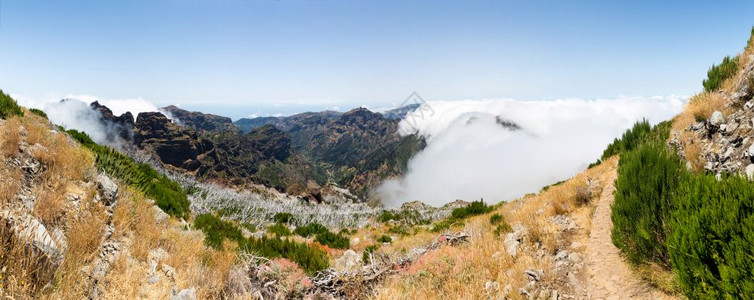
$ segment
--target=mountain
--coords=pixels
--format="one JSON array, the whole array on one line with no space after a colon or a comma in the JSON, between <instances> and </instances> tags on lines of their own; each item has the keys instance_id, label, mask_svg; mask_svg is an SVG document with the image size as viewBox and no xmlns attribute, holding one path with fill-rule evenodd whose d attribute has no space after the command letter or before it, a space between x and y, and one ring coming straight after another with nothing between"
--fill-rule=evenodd
<instances>
[{"instance_id":1,"label":"mountain","mask_svg":"<svg viewBox=\"0 0 754 300\"><path fill-rule=\"evenodd\" d=\"M117 117L106 107L96 102L90 106L99 112L102 120L129 144L152 155L167 166L204 180L223 182L231 185L260 184L295 195L319 195L322 186L332 183L345 187L363 199L368 198L368 191L387 177L400 175L405 170L408 159L425 146L424 140L416 136L399 136L397 127L400 120L387 118L361 107L345 113L328 111L303 113L288 117L240 120L234 124L226 117L183 110L175 106L169 106L162 109L165 113L159 112L140 113L134 122L129 112Z\"/></svg>"},{"instance_id":2,"label":"mountain","mask_svg":"<svg viewBox=\"0 0 754 300\"><path fill-rule=\"evenodd\" d=\"M206 114L198 112L194 112L181 109L173 105L164 107L160 110L171 114L174 119L176 119L179 124L199 130L208 131L224 131L237 130L233 124L232 120L230 118L212 114Z\"/></svg>"}]
</instances>

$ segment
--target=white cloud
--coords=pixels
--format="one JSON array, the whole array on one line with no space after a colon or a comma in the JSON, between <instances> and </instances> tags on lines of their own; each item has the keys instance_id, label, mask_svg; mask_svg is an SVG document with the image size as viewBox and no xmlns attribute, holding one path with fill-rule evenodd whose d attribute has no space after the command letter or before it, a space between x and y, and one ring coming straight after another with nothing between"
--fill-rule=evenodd
<instances>
[{"instance_id":1,"label":"white cloud","mask_svg":"<svg viewBox=\"0 0 754 300\"><path fill-rule=\"evenodd\" d=\"M653 124L671 118L681 110L687 98L680 96L662 97L623 97L616 99L599 99L595 100L567 99L547 101L487 100L432 101L410 115L400 123L402 134L416 131L427 139L429 145L409 161L407 174L401 178L386 181L374 191L391 208L407 201L420 200L426 203L439 206L456 199L475 200L482 198L489 202L507 201L537 190L546 185L573 176L600 156L606 145L641 118L646 118ZM496 117L521 125L522 130L510 131L496 122Z\"/></svg>"}]
</instances>

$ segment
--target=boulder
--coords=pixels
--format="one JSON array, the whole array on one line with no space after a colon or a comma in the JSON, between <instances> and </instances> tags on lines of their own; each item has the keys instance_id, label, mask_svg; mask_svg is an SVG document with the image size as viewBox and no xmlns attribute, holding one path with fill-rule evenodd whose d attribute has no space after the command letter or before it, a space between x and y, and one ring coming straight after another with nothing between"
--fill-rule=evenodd
<instances>
[{"instance_id":1,"label":"boulder","mask_svg":"<svg viewBox=\"0 0 754 300\"><path fill-rule=\"evenodd\" d=\"M111 206L116 204L118 195L118 187L116 183L106 175L102 174L99 174L96 179L97 189L97 194L95 197L95 201L102 201L107 206Z\"/></svg>"},{"instance_id":2,"label":"boulder","mask_svg":"<svg viewBox=\"0 0 754 300\"><path fill-rule=\"evenodd\" d=\"M718 126L722 125L725 121L723 114L719 111L714 111L709 119L709 123L714 126Z\"/></svg>"}]
</instances>

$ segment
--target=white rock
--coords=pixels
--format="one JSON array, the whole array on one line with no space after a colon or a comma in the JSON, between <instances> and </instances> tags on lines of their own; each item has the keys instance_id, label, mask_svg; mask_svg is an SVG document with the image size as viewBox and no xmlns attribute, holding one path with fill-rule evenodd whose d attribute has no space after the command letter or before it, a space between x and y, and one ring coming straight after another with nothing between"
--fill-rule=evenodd
<instances>
[{"instance_id":1,"label":"white rock","mask_svg":"<svg viewBox=\"0 0 754 300\"><path fill-rule=\"evenodd\" d=\"M723 124L725 122L724 119L723 114L719 111L715 111L711 116L709 119L710 124L715 126L719 126Z\"/></svg>"},{"instance_id":2,"label":"white rock","mask_svg":"<svg viewBox=\"0 0 754 300\"><path fill-rule=\"evenodd\" d=\"M754 180L754 164L750 164L746 166L745 171L746 174L748 179L751 181Z\"/></svg>"},{"instance_id":3,"label":"white rock","mask_svg":"<svg viewBox=\"0 0 754 300\"><path fill-rule=\"evenodd\" d=\"M168 215L157 206L155 205L151 207L154 212L155 218L157 223L160 224L169 218L169 215Z\"/></svg>"},{"instance_id":4,"label":"white rock","mask_svg":"<svg viewBox=\"0 0 754 300\"><path fill-rule=\"evenodd\" d=\"M170 300L196 300L196 292L194 287L192 287L188 289L184 289L170 297Z\"/></svg>"},{"instance_id":5,"label":"white rock","mask_svg":"<svg viewBox=\"0 0 754 300\"><path fill-rule=\"evenodd\" d=\"M99 200L103 201L106 206L114 205L117 201L118 191L118 187L112 179L107 176L103 174L99 174L96 179L98 195Z\"/></svg>"}]
</instances>

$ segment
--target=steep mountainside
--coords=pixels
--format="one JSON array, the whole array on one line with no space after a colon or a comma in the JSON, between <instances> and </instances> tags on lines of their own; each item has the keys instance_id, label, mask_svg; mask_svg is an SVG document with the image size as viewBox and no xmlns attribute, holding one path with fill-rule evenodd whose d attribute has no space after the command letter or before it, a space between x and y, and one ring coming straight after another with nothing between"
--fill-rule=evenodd
<instances>
[{"instance_id":1,"label":"steep mountainside","mask_svg":"<svg viewBox=\"0 0 754 300\"><path fill-rule=\"evenodd\" d=\"M250 130L242 131L227 118L215 115L186 111L174 106L164 108L171 116L178 119L177 124L160 112L140 113L134 123L130 112L117 117L107 108L95 102L91 107L99 112L103 121L124 140L130 142L139 149L146 150L165 164L203 179L218 181L233 185L243 185L247 183L261 184L295 195L311 196L321 194L320 188L328 183L334 183L347 188L357 195L365 197L368 191L386 177L402 174L409 158L425 146L424 141L416 136L401 137L397 133L398 119L390 119L362 108L343 113L327 111L318 113L305 113L285 118L263 119L252 126L245 123Z\"/></svg>"}]
</instances>

